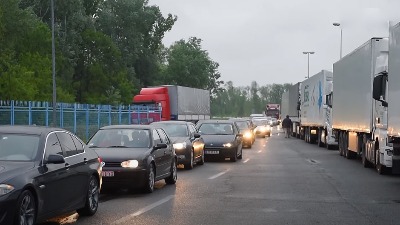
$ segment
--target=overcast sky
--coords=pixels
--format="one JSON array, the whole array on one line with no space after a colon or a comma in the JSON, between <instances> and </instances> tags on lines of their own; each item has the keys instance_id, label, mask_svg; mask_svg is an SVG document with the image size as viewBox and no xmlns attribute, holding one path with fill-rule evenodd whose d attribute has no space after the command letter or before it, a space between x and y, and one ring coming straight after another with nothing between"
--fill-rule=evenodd
<instances>
[{"instance_id":1,"label":"overcast sky","mask_svg":"<svg viewBox=\"0 0 400 225\"><path fill-rule=\"evenodd\" d=\"M220 64L219 70L224 81L233 81L234 86L241 86L250 85L251 81L257 81L259 85L278 83L295 83L303 80L307 73L307 56L303 55L303 51L315 51L315 55L310 55L310 77L323 69L332 70L332 65L339 59L340 51L340 28L332 26L333 22L340 22L343 30L343 56L349 53L372 37L387 37L389 21L400 22L400 0L245 0L150 0L149 5L158 5L164 15L170 13L179 17L177 21L170 32L165 35L164 43L167 47L178 40L194 36L203 39L203 49L207 50L212 60Z\"/></svg>"}]
</instances>

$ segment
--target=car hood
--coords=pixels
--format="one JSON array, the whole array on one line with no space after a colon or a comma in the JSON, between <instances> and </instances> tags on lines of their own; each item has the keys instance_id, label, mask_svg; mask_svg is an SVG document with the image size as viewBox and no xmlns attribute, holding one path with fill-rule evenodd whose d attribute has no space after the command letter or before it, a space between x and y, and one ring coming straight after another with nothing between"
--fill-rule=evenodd
<instances>
[{"instance_id":1,"label":"car hood","mask_svg":"<svg viewBox=\"0 0 400 225\"><path fill-rule=\"evenodd\" d=\"M1 163L0 161L0 183L1 183L10 179L18 176L25 173L33 168L35 164L34 162L6 162L2 161Z\"/></svg>"},{"instance_id":2,"label":"car hood","mask_svg":"<svg viewBox=\"0 0 400 225\"><path fill-rule=\"evenodd\" d=\"M103 161L108 162L106 161L115 162L120 162L126 160L130 160L134 159L139 160L143 159L146 156L150 154L150 150L146 148L147 149L139 148L94 148L94 150Z\"/></svg>"},{"instance_id":3,"label":"car hood","mask_svg":"<svg viewBox=\"0 0 400 225\"><path fill-rule=\"evenodd\" d=\"M216 147L221 146L226 143L230 143L234 141L236 137L236 135L202 135L203 141L204 139L205 146L210 146L211 144Z\"/></svg>"},{"instance_id":4,"label":"car hood","mask_svg":"<svg viewBox=\"0 0 400 225\"><path fill-rule=\"evenodd\" d=\"M176 144L174 143L180 143L187 142L185 141L189 138L187 137L170 137L170 141L171 139L172 143Z\"/></svg>"}]
</instances>

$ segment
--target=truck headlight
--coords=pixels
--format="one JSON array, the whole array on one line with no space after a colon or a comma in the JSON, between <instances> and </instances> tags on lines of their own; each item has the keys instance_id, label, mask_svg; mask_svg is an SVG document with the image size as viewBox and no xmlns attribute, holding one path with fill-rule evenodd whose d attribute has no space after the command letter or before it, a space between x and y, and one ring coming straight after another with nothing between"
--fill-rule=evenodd
<instances>
[{"instance_id":1,"label":"truck headlight","mask_svg":"<svg viewBox=\"0 0 400 225\"><path fill-rule=\"evenodd\" d=\"M139 163L138 162L137 160L126 160L128 161L123 161L121 164L122 167L125 168L137 168Z\"/></svg>"},{"instance_id":2,"label":"truck headlight","mask_svg":"<svg viewBox=\"0 0 400 225\"><path fill-rule=\"evenodd\" d=\"M177 150L184 149L185 149L187 145L186 146L186 142L182 142L184 143L177 143L173 144L173 148Z\"/></svg>"},{"instance_id":3,"label":"truck headlight","mask_svg":"<svg viewBox=\"0 0 400 225\"><path fill-rule=\"evenodd\" d=\"M223 144L223 147L228 148L232 147L232 143L227 143Z\"/></svg>"},{"instance_id":4,"label":"truck headlight","mask_svg":"<svg viewBox=\"0 0 400 225\"><path fill-rule=\"evenodd\" d=\"M14 189L14 187L10 185L6 184L0 184L0 196L5 195L13 191Z\"/></svg>"}]
</instances>

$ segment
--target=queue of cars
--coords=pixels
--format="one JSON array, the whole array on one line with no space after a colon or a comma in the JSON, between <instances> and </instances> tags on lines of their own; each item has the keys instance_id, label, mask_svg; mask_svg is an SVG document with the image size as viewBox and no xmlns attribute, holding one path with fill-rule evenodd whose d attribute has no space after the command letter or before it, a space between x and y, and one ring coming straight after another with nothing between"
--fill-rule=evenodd
<instances>
[{"instance_id":1,"label":"queue of cars","mask_svg":"<svg viewBox=\"0 0 400 225\"><path fill-rule=\"evenodd\" d=\"M243 146L251 147L255 140L256 133L256 127L251 119L230 119L228 120L209 120L199 121L196 125L190 122L170 121L157 122L149 125L113 125L100 128L86 144L75 135L65 129L34 126L0 126L0 224L14 224L31 225L53 217L74 211L83 216L90 216L95 214L98 208L100 191L110 191L121 188L132 190L139 189L148 193L153 192L155 182L161 180L172 185L177 182L177 164L183 164L185 169L192 169L195 164L203 165L206 159L229 159L234 162L243 157Z\"/></svg>"}]
</instances>

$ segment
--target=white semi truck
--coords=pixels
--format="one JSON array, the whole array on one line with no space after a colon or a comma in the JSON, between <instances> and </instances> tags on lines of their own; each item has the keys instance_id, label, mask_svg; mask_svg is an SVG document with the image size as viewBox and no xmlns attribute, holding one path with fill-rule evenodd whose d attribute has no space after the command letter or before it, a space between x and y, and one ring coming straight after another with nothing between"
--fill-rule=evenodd
<instances>
[{"instance_id":1,"label":"white semi truck","mask_svg":"<svg viewBox=\"0 0 400 225\"><path fill-rule=\"evenodd\" d=\"M301 112L300 116L302 136L306 142L311 143L317 142L318 146L322 147L324 146L330 149L338 145L332 130L332 108L331 99L333 88L332 79L333 81L333 76L332 72L323 69L322 71L309 78L302 82L301 89L301 102L300 106Z\"/></svg>"},{"instance_id":2,"label":"white semi truck","mask_svg":"<svg viewBox=\"0 0 400 225\"><path fill-rule=\"evenodd\" d=\"M392 148L388 145L387 136L387 105L386 100L387 98L385 90L387 86L388 38L373 38L349 54L344 57L333 65L333 127L338 143L340 155L349 158L362 157L362 162L365 167L374 166L380 174L385 172L387 168L392 168Z\"/></svg>"},{"instance_id":3,"label":"white semi truck","mask_svg":"<svg viewBox=\"0 0 400 225\"><path fill-rule=\"evenodd\" d=\"M289 118L293 121L292 134L293 136L300 137L300 131L301 133L300 126L300 93L301 83L297 83L293 85L287 90L287 91L282 94L281 107L281 117L282 121L288 114Z\"/></svg>"},{"instance_id":4,"label":"white semi truck","mask_svg":"<svg viewBox=\"0 0 400 225\"><path fill-rule=\"evenodd\" d=\"M389 44L388 77L389 77L388 88L388 127L389 145L393 145L392 168L392 173L396 174L400 174L400 106L399 102L400 90L400 23L390 28ZM385 89L379 90L377 88L376 92L384 92Z\"/></svg>"}]
</instances>

